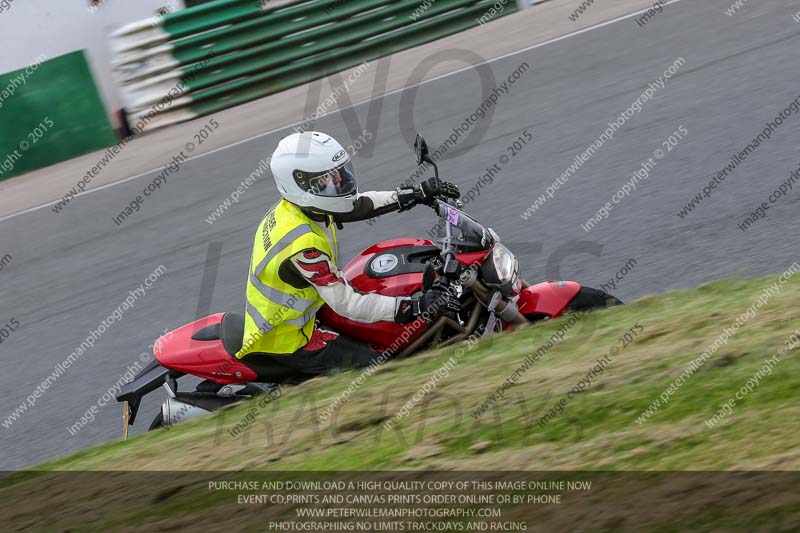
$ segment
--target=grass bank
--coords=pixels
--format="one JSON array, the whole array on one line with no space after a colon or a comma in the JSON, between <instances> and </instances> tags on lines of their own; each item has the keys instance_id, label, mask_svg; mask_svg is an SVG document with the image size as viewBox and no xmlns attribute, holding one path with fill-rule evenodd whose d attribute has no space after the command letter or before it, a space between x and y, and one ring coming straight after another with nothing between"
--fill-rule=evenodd
<instances>
[{"instance_id":1,"label":"grass bank","mask_svg":"<svg viewBox=\"0 0 800 533\"><path fill-rule=\"evenodd\" d=\"M526 368L520 366L563 326L564 320L531 327L469 345L439 350L380 368L348 396L344 391L352 384L358 385L359 371L315 380L285 392L279 399L262 407L255 400L202 419L90 449L34 467L41 470L237 470L246 469L309 470L383 470L400 469L659 470L800 469L800 437L791 421L799 418L800 361L797 350L778 355L800 324L800 278L776 286L777 276L753 280L714 282L697 288L643 299L623 306L587 315L568 328L562 338ZM755 316L746 320L722 345L723 333L755 305ZM716 342L718 349L688 377L692 361ZM387 431L383 426L417 394L417 403ZM496 400L477 420L472 414L494 392ZM518 380L500 396L496 390L519 368ZM252 412L255 421L235 437L232 430ZM338 399L347 398L323 424L318 419ZM778 289L760 308L757 303L773 285ZM737 400L736 394L749 380L751 390ZM724 404L734 402L730 415Z\"/></svg>"},{"instance_id":2,"label":"grass bank","mask_svg":"<svg viewBox=\"0 0 800 533\"><path fill-rule=\"evenodd\" d=\"M571 320L567 318L386 365L359 382L357 371L310 381L262 407L256 400L178 426L99 446L0 478L1 521L36 530L171 530L175 529L214 530L223 521L242 530L264 531L267 518L294 517L296 505L247 507L232 494L206 489L208 480L247 478L257 472L277 471L272 479L320 479L320 471L393 471L393 479L423 479L433 471L471 471L479 477L491 471L539 471L539 479L591 479L606 488L596 494L573 498L555 511L544 507L511 508L505 516L532 520L549 531L600 530L716 530L749 526L778 530L795 520L800 509L798 496L784 497L798 480L774 472L740 478L706 472L670 475L667 471L787 471L800 469L800 441L796 421L800 416L800 358L790 339L800 331L800 276L781 285L775 276L744 281L719 281L688 290L652 297ZM232 430L250 415L251 423L240 433ZM663 471L624 475L613 471ZM333 413L325 423L318 421L325 412ZM662 527L668 519L674 529Z\"/></svg>"}]
</instances>

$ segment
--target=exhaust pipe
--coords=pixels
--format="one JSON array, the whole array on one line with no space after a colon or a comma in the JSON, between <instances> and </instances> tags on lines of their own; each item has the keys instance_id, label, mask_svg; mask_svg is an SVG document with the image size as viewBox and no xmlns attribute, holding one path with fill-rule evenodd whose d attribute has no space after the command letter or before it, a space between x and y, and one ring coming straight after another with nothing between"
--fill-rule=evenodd
<instances>
[{"instance_id":1,"label":"exhaust pipe","mask_svg":"<svg viewBox=\"0 0 800 533\"><path fill-rule=\"evenodd\" d=\"M169 426L194 418L196 418L210 414L211 411L181 401L168 395L162 405L162 422L164 426Z\"/></svg>"}]
</instances>

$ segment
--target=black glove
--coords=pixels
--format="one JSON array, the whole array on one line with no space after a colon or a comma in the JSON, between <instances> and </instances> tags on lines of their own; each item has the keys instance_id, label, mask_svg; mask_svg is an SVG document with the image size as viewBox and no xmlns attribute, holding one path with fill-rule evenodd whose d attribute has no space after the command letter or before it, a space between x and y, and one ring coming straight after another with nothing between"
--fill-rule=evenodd
<instances>
[{"instance_id":1,"label":"black glove","mask_svg":"<svg viewBox=\"0 0 800 533\"><path fill-rule=\"evenodd\" d=\"M447 290L445 286L437 282L425 293L421 297L409 298L399 298L394 320L398 323L405 324L421 317L431 319L436 316L445 316L457 320L461 305L460 302L453 292Z\"/></svg>"},{"instance_id":2,"label":"black glove","mask_svg":"<svg viewBox=\"0 0 800 533\"><path fill-rule=\"evenodd\" d=\"M417 205L418 201L418 194L415 188L408 187L408 188L396 188L397 200L399 207L399 212L407 211Z\"/></svg>"},{"instance_id":3,"label":"black glove","mask_svg":"<svg viewBox=\"0 0 800 533\"><path fill-rule=\"evenodd\" d=\"M449 198L456 199L460 198L460 192L458 186L450 182L446 182L433 177L421 183L419 187L422 196L417 200L428 205L433 205L436 198Z\"/></svg>"},{"instance_id":4,"label":"black glove","mask_svg":"<svg viewBox=\"0 0 800 533\"><path fill-rule=\"evenodd\" d=\"M457 199L461 196L457 185L439 180L434 177L423 182L418 186L397 189L397 199L400 212L408 210L421 203L432 206L437 198L450 198Z\"/></svg>"}]
</instances>

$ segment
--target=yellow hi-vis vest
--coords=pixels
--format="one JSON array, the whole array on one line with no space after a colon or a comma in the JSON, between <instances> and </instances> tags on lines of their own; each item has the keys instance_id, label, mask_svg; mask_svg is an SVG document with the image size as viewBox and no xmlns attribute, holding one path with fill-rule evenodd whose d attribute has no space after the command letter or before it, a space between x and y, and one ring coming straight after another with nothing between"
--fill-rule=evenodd
<instances>
[{"instance_id":1,"label":"yellow hi-vis vest","mask_svg":"<svg viewBox=\"0 0 800 533\"><path fill-rule=\"evenodd\" d=\"M246 293L245 329L242 349L235 355L239 359L250 353L291 354L306 344L313 333L316 312L324 302L311 283L300 289L282 280L279 274L279 268L284 261L299 252L313 248L325 253L336 263L336 228L331 224L333 243L330 243L323 231L296 206L282 199L264 218L256 231Z\"/></svg>"}]
</instances>

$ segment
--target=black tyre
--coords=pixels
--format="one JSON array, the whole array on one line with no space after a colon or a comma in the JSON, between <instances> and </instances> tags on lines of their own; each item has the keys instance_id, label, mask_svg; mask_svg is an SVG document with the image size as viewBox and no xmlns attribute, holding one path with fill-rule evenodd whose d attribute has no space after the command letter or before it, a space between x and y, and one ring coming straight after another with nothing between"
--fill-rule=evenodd
<instances>
[{"instance_id":1,"label":"black tyre","mask_svg":"<svg viewBox=\"0 0 800 533\"><path fill-rule=\"evenodd\" d=\"M602 290L589 287L581 287L578 293L573 299L567 307L566 312L586 311L596 309L605 308L616 305L621 305L624 303L617 298Z\"/></svg>"},{"instance_id":2,"label":"black tyre","mask_svg":"<svg viewBox=\"0 0 800 533\"><path fill-rule=\"evenodd\" d=\"M163 420L163 416L161 412L160 411L151 423L148 429L148 431L153 431L157 429L160 429L164 427Z\"/></svg>"}]
</instances>

